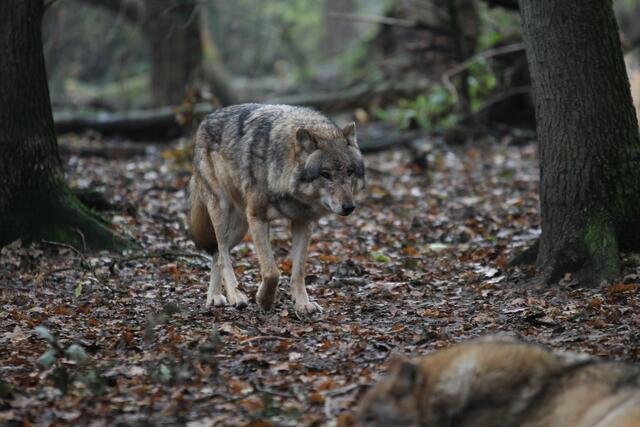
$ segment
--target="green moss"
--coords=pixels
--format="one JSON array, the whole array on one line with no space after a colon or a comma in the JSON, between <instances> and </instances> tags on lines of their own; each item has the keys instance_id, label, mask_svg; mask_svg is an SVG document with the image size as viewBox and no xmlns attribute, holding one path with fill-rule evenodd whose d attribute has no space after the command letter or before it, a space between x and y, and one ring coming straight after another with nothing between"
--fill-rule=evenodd
<instances>
[{"instance_id":1,"label":"green moss","mask_svg":"<svg viewBox=\"0 0 640 427\"><path fill-rule=\"evenodd\" d=\"M131 249L135 246L129 241L113 232L103 218L94 213L81 203L73 193L66 186L59 193L52 196L44 203L40 200L39 210L33 219L30 235L26 240L36 241L45 240L68 244L80 250L89 250L93 251L104 250L120 251L127 249Z\"/></svg>"},{"instance_id":2,"label":"green moss","mask_svg":"<svg viewBox=\"0 0 640 427\"><path fill-rule=\"evenodd\" d=\"M589 222L585 228L583 236L583 241L592 260L594 270L599 273L601 277L606 278L616 277L619 273L618 241L615 229L612 224L605 215L595 215Z\"/></svg>"}]
</instances>

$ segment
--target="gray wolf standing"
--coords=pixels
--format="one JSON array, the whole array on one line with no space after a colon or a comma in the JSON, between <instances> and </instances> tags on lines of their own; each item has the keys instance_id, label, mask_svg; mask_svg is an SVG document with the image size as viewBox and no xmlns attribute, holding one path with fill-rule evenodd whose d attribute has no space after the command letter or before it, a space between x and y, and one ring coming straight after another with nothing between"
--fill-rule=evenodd
<instances>
[{"instance_id":1,"label":"gray wolf standing","mask_svg":"<svg viewBox=\"0 0 640 427\"><path fill-rule=\"evenodd\" d=\"M311 109L282 105L243 104L217 110L202 122L197 132L194 151L193 172L189 185L189 223L192 236L197 246L212 255L211 278L206 304L245 306L249 299L238 289L229 251L240 242L249 229L259 259L262 281L255 298L264 310L271 308L276 298L279 273L270 244L269 233L270 221L277 218L290 219L292 234L292 256L291 289L296 311L306 313L321 311L321 307L309 299L305 286L304 267L313 224L320 217L331 212L345 216L355 210L355 195L364 188L364 165L357 143L354 122L340 129L328 118ZM226 298L221 291L224 283Z\"/></svg>"}]
</instances>

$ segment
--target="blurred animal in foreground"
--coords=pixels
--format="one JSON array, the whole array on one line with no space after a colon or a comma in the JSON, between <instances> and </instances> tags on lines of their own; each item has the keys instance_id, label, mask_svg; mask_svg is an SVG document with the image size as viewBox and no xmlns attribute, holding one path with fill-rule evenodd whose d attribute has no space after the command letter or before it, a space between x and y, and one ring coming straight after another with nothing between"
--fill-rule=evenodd
<instances>
[{"instance_id":1,"label":"blurred animal in foreground","mask_svg":"<svg viewBox=\"0 0 640 427\"><path fill-rule=\"evenodd\" d=\"M206 304L245 306L249 299L238 289L229 251L241 241L249 228L260 264L262 281L255 298L264 310L271 308L276 299L279 274L269 239L269 222L280 217L290 220L292 233L292 259L291 288L296 311L306 313L321 311L321 306L309 300L304 281L304 269L313 223L322 216L331 212L345 216L355 211L355 195L365 187L364 164L356 140L355 123L341 129L320 113L306 108L278 105L243 104L220 109L208 116L198 128L194 149L193 172L190 182L190 229L196 245L212 254L211 277ZM222 294L223 283L227 296Z\"/></svg>"},{"instance_id":2,"label":"blurred animal in foreground","mask_svg":"<svg viewBox=\"0 0 640 427\"><path fill-rule=\"evenodd\" d=\"M640 427L640 367L619 363L603 361L573 353L553 353L542 347L502 336L492 336L457 345L411 361L399 356L394 359L387 375L362 398L358 415L359 425L386 426L526 427Z\"/></svg>"}]
</instances>

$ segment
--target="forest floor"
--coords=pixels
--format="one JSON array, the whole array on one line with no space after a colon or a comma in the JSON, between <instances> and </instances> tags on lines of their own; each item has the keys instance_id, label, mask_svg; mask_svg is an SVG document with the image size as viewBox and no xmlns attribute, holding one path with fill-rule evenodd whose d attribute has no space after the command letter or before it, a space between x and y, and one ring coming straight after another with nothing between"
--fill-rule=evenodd
<instances>
[{"instance_id":1,"label":"forest floor","mask_svg":"<svg viewBox=\"0 0 640 427\"><path fill-rule=\"evenodd\" d=\"M554 287L531 286L534 268L507 269L507 261L539 236L536 150L534 145L510 145L507 139L457 147L433 146L426 169L411 164L409 153L399 150L367 156L368 191L360 207L349 218L328 217L319 223L310 250L306 281L311 297L325 309L322 315L301 318L294 312L287 283L289 236L284 222L274 226L273 242L282 272L280 299L274 311L264 314L253 300L259 279L257 260L249 238L233 254L241 289L253 299L247 308L204 308L210 264L188 239L184 226L188 152L177 143L171 146L148 146L145 153L129 159L69 156L69 179L74 187L102 190L115 207L104 213L120 231L133 236L142 249L136 253L86 256L51 243L23 247L18 241L0 252L0 425L186 425L191 427L221 425L351 425L358 397L382 374L390 353L423 354L475 336L507 330L553 348L579 351L617 360L640 360L639 259L625 254L625 283L606 284L598 289L583 289L568 276ZM62 143L69 150L77 141L67 137Z\"/></svg>"}]
</instances>

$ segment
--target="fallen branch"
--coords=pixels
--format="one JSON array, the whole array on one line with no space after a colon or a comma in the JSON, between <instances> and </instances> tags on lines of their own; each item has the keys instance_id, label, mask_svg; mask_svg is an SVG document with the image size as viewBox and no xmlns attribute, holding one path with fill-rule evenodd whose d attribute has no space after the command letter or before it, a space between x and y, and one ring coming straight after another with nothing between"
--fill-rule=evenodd
<instances>
[{"instance_id":1,"label":"fallen branch","mask_svg":"<svg viewBox=\"0 0 640 427\"><path fill-rule=\"evenodd\" d=\"M362 386L359 384L352 384L350 385L349 385L333 389L324 391L321 391L320 394L326 397L333 397L341 395L346 394Z\"/></svg>"},{"instance_id":2,"label":"fallen branch","mask_svg":"<svg viewBox=\"0 0 640 427\"><path fill-rule=\"evenodd\" d=\"M256 341L269 340L280 340L285 341L291 339L289 338L284 337L269 335L266 335L262 336L257 336L243 339L239 341L239 344L244 344Z\"/></svg>"},{"instance_id":3,"label":"fallen branch","mask_svg":"<svg viewBox=\"0 0 640 427\"><path fill-rule=\"evenodd\" d=\"M290 393L281 392L265 388L257 384L253 384L253 387L257 392L271 395L289 399L293 399L298 400L298 397Z\"/></svg>"},{"instance_id":4,"label":"fallen branch","mask_svg":"<svg viewBox=\"0 0 640 427\"><path fill-rule=\"evenodd\" d=\"M70 250L78 256L80 260L80 266L85 272L85 278L87 271L90 275L89 279L93 280L100 285L112 290L113 290L110 286L101 280L96 271L96 269L86 258L85 254L71 245L64 243L46 240L40 241L45 244ZM45 277L59 272L73 270L73 267L64 267L51 270L45 273ZM80 234L84 245L84 237L81 232L77 230Z\"/></svg>"},{"instance_id":5,"label":"fallen branch","mask_svg":"<svg viewBox=\"0 0 640 427\"><path fill-rule=\"evenodd\" d=\"M336 20L344 20L354 22L359 22L375 24L380 24L392 26L396 26L406 28L414 28L418 25L416 21L412 20L396 18L385 16L369 15L365 15L353 13L348 13L328 12L327 17Z\"/></svg>"},{"instance_id":6,"label":"fallen branch","mask_svg":"<svg viewBox=\"0 0 640 427\"><path fill-rule=\"evenodd\" d=\"M350 110L359 107L368 107L375 101L380 99L384 100L392 98L413 97L427 90L433 86L433 82L426 79L421 80L393 81L387 80L361 83L345 88L333 91L294 94L268 99L266 103L298 105L315 108L324 112L336 112Z\"/></svg>"},{"instance_id":7,"label":"fallen branch","mask_svg":"<svg viewBox=\"0 0 640 427\"><path fill-rule=\"evenodd\" d=\"M186 252L176 252L165 251L161 252L149 253L143 254L139 254L126 257L111 261L108 265L109 270L111 274L115 274L115 267L123 263L133 261L145 259L160 258L167 258L171 259L180 258L198 258L203 259L209 262L211 259L207 256L202 254Z\"/></svg>"}]
</instances>

